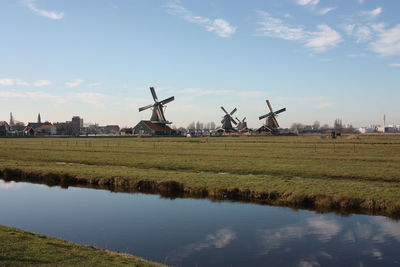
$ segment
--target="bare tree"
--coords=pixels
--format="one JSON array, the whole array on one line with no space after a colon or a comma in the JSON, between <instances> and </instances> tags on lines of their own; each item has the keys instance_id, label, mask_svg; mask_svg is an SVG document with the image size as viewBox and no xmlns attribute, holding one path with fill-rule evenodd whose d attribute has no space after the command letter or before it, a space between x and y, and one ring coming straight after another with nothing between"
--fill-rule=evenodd
<instances>
[{"instance_id":1,"label":"bare tree","mask_svg":"<svg viewBox=\"0 0 400 267\"><path fill-rule=\"evenodd\" d=\"M211 130L215 130L216 129L216 125L215 122L210 122L210 126L209 129Z\"/></svg>"},{"instance_id":2,"label":"bare tree","mask_svg":"<svg viewBox=\"0 0 400 267\"><path fill-rule=\"evenodd\" d=\"M313 124L313 126L312 126L314 130L319 130L320 128L320 122L319 121L315 121Z\"/></svg>"}]
</instances>

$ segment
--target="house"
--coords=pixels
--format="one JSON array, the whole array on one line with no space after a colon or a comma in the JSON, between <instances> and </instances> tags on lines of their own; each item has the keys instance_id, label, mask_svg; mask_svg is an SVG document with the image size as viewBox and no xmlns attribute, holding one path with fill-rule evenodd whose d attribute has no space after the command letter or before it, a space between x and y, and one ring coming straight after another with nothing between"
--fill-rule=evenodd
<instances>
[{"instance_id":1,"label":"house","mask_svg":"<svg viewBox=\"0 0 400 267\"><path fill-rule=\"evenodd\" d=\"M0 136L7 136L10 130L10 128L9 124L5 121L0 121Z\"/></svg>"},{"instance_id":2,"label":"house","mask_svg":"<svg viewBox=\"0 0 400 267\"><path fill-rule=\"evenodd\" d=\"M125 135L123 136L128 135L132 135L133 131L133 129L131 128L122 128L120 131L120 135Z\"/></svg>"},{"instance_id":3,"label":"house","mask_svg":"<svg viewBox=\"0 0 400 267\"><path fill-rule=\"evenodd\" d=\"M47 135L55 135L57 132L57 128L51 124L45 124L40 126L35 129L34 128L35 134L36 135L42 136Z\"/></svg>"},{"instance_id":4,"label":"house","mask_svg":"<svg viewBox=\"0 0 400 267\"><path fill-rule=\"evenodd\" d=\"M106 134L110 134L117 135L119 133L120 129L121 128L117 125L107 125L106 127L105 125L104 133Z\"/></svg>"},{"instance_id":5,"label":"house","mask_svg":"<svg viewBox=\"0 0 400 267\"><path fill-rule=\"evenodd\" d=\"M142 120L134 127L133 128L133 134L138 135L152 135L152 136L156 135L160 136L161 135L176 135L176 131L172 129L167 125L164 123L157 123L149 121Z\"/></svg>"},{"instance_id":6,"label":"house","mask_svg":"<svg viewBox=\"0 0 400 267\"><path fill-rule=\"evenodd\" d=\"M34 136L35 134L35 133L34 129L28 126L24 128L23 133L25 136Z\"/></svg>"}]
</instances>

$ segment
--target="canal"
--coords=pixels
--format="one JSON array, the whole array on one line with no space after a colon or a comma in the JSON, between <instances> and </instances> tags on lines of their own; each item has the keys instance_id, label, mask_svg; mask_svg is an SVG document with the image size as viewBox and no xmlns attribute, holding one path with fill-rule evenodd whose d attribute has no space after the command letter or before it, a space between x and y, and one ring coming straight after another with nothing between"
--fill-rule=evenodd
<instances>
[{"instance_id":1,"label":"canal","mask_svg":"<svg viewBox=\"0 0 400 267\"><path fill-rule=\"evenodd\" d=\"M339 216L333 213L321 214L311 211L233 202L215 202L205 199L173 199L163 198L157 195L134 193L116 193L105 190L73 187L65 188L26 183L5 182L0 179L0 224L19 228L109 250L133 254L149 260L176 266L396 266L400 265L400 222L385 217L361 215Z\"/></svg>"}]
</instances>

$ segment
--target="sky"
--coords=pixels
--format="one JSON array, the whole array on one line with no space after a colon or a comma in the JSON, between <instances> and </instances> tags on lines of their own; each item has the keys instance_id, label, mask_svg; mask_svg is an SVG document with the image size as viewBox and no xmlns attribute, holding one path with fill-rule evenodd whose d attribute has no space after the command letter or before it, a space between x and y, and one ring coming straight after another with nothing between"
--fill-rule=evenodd
<instances>
[{"instance_id":1,"label":"sky","mask_svg":"<svg viewBox=\"0 0 400 267\"><path fill-rule=\"evenodd\" d=\"M155 87L159 100L174 96L176 100L166 105L166 118L176 126L186 127L192 121L219 123L224 115L220 105L229 111L238 108L234 116L241 119L246 117L250 127L259 127L264 123L257 118L268 112L265 100L269 99L274 110L286 107L287 111L279 115L278 120L283 128L297 122L311 124L315 121L332 125L337 117L345 124L351 124L357 127L383 123L384 113L388 124L400 124L400 0L254 0L242 1L220 0L33 0L1 0L0 5L0 120L9 120L9 112L13 113L15 119L24 122L35 121L39 112L43 120L53 122L71 120L72 116L81 116L85 123L112 124L132 127L142 119L150 119L151 110L139 112L138 108L152 103L149 86Z\"/></svg>"}]
</instances>

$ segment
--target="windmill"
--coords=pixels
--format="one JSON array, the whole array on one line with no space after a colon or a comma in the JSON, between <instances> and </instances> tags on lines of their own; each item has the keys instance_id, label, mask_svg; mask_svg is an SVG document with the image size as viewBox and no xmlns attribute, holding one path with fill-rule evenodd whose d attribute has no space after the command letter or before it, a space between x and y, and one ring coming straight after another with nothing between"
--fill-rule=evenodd
<instances>
[{"instance_id":1,"label":"windmill","mask_svg":"<svg viewBox=\"0 0 400 267\"><path fill-rule=\"evenodd\" d=\"M232 125L232 123L235 125L237 125L237 123L232 117L232 116L237 110L237 108L234 108L229 114L221 105L221 108L224 112L225 114L221 122L222 123L222 127L225 131L226 132L231 132L235 131L235 130Z\"/></svg>"},{"instance_id":2,"label":"windmill","mask_svg":"<svg viewBox=\"0 0 400 267\"><path fill-rule=\"evenodd\" d=\"M139 108L139 112L140 112L147 109L152 108L152 115L150 121L155 122L167 124L169 124L172 122L168 122L165 117L164 113L165 107L164 105L174 100L174 96L168 98L158 102L158 98L155 91L154 87L150 87L150 89L154 102L154 104L152 104Z\"/></svg>"},{"instance_id":3,"label":"windmill","mask_svg":"<svg viewBox=\"0 0 400 267\"><path fill-rule=\"evenodd\" d=\"M277 111L273 111L272 107L269 101L270 100L266 100L267 105L270 111L270 112L266 114L259 117L259 120L266 119L266 122L264 126L259 129L260 130L264 130L270 132L275 133L279 127L280 127L276 118L278 115L278 114L283 112L286 111L286 108L283 108Z\"/></svg>"},{"instance_id":4,"label":"windmill","mask_svg":"<svg viewBox=\"0 0 400 267\"><path fill-rule=\"evenodd\" d=\"M245 117L241 120L236 117L235 117L238 122L239 122L237 126L237 129L240 131L247 129L247 122L245 121L246 119L246 117Z\"/></svg>"}]
</instances>

